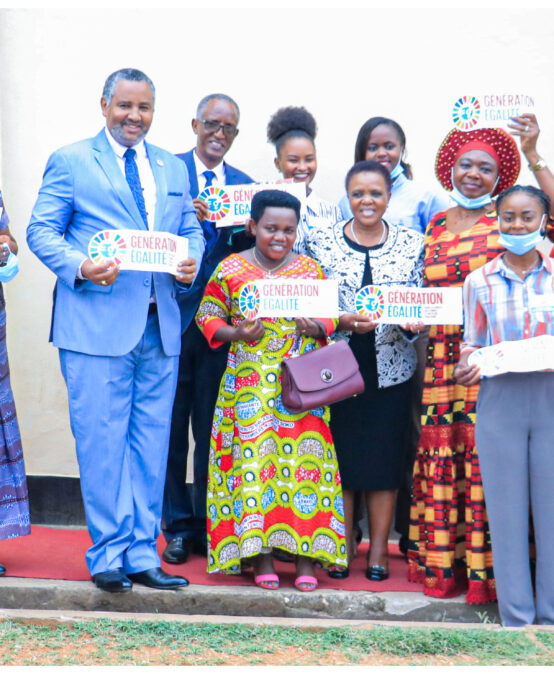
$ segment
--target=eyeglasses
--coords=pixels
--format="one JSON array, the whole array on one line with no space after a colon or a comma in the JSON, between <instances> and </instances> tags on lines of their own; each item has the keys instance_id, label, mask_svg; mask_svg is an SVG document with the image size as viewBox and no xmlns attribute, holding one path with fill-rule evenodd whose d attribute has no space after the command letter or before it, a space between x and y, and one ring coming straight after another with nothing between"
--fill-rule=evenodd
<instances>
[{"instance_id":1,"label":"eyeglasses","mask_svg":"<svg viewBox=\"0 0 554 674\"><path fill-rule=\"evenodd\" d=\"M235 137L238 132L237 126L231 124L227 124L221 123L215 120L196 120L203 124L206 132L211 133L217 133L221 128L226 137L231 138Z\"/></svg>"}]
</instances>

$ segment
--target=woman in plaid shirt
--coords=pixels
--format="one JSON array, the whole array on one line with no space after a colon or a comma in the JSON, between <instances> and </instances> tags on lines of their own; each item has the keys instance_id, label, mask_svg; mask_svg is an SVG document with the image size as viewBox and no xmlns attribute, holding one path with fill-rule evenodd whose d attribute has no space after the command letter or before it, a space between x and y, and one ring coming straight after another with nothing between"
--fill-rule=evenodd
<instances>
[{"instance_id":1,"label":"woman in plaid shirt","mask_svg":"<svg viewBox=\"0 0 554 674\"><path fill-rule=\"evenodd\" d=\"M544 335L554 335L554 280L551 260L536 248L544 237L550 210L550 200L544 192L534 187L515 185L499 195L497 201L500 242L507 250L467 276L464 286L464 341L455 374L457 382L469 386L481 381L477 405L476 438L492 541L493 563L501 618L505 626L522 626L528 624L554 624L554 574L552 570L554 555L554 453L551 448L554 429L552 406L554 398L554 372L550 370L504 373L481 379L480 366L468 362L470 354L480 348L507 342L516 342ZM529 556L529 506L532 510L536 545L536 599L534 598Z\"/></svg>"}]
</instances>

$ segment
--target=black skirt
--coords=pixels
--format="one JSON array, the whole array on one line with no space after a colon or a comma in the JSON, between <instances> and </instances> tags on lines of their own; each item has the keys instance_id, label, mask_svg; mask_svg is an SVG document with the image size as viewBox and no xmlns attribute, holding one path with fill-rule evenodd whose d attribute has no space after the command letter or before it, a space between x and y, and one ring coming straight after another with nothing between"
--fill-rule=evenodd
<instances>
[{"instance_id":1,"label":"black skirt","mask_svg":"<svg viewBox=\"0 0 554 674\"><path fill-rule=\"evenodd\" d=\"M407 446L406 437L410 418L411 380L386 388L378 389L376 371L369 363L375 356L374 332L364 335L352 335L350 345L358 361L366 387L364 393L332 405L330 425L335 445L343 489L358 491L396 490L403 484Z\"/></svg>"},{"instance_id":2,"label":"black skirt","mask_svg":"<svg viewBox=\"0 0 554 674\"><path fill-rule=\"evenodd\" d=\"M379 390L378 382L374 331L364 334L352 334L349 344L358 362L365 384L364 393L331 406L330 426L335 445L343 489L358 491L396 490L402 486L404 479L412 389L411 380ZM362 286L373 284L368 252L378 247L363 247L344 236L346 243L355 250L367 253L362 282Z\"/></svg>"}]
</instances>

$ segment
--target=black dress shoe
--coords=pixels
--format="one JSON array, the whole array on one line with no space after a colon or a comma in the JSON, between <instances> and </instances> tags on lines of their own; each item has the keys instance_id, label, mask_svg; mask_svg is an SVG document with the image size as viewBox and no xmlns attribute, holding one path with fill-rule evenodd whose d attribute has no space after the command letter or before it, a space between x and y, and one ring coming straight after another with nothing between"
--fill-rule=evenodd
<instances>
[{"instance_id":1,"label":"black dress shoe","mask_svg":"<svg viewBox=\"0 0 554 674\"><path fill-rule=\"evenodd\" d=\"M181 537L175 537L169 541L165 550L162 555L162 558L165 562L173 564L180 564L185 563L189 555L189 549L187 541Z\"/></svg>"},{"instance_id":2,"label":"black dress shoe","mask_svg":"<svg viewBox=\"0 0 554 674\"><path fill-rule=\"evenodd\" d=\"M328 570L328 577L335 579L344 579L349 577L349 567L344 568L340 568L333 567Z\"/></svg>"},{"instance_id":3,"label":"black dress shoe","mask_svg":"<svg viewBox=\"0 0 554 674\"><path fill-rule=\"evenodd\" d=\"M0 576L4 576L6 573L6 567L4 565L0 564Z\"/></svg>"},{"instance_id":4,"label":"black dress shoe","mask_svg":"<svg viewBox=\"0 0 554 674\"><path fill-rule=\"evenodd\" d=\"M378 565L374 565L367 568L365 574L367 579L371 581L383 581L389 578L389 571L383 567Z\"/></svg>"},{"instance_id":5,"label":"black dress shoe","mask_svg":"<svg viewBox=\"0 0 554 674\"><path fill-rule=\"evenodd\" d=\"M105 591L116 593L127 592L132 589L132 583L127 576L122 568L118 568L113 570L99 573L93 576L93 581L98 588Z\"/></svg>"},{"instance_id":6,"label":"black dress shoe","mask_svg":"<svg viewBox=\"0 0 554 674\"><path fill-rule=\"evenodd\" d=\"M163 571L160 567L150 569L136 573L129 573L128 576L132 581L155 589L166 590L176 590L181 589L189 585L189 581L185 577L171 575Z\"/></svg>"}]
</instances>

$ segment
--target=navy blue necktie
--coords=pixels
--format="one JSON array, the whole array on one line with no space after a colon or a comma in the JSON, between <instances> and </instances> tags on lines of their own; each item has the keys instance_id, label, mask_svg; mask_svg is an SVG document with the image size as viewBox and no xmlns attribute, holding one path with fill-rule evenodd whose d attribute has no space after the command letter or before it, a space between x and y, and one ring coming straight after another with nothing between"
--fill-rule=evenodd
<instances>
[{"instance_id":1,"label":"navy blue necktie","mask_svg":"<svg viewBox=\"0 0 554 674\"><path fill-rule=\"evenodd\" d=\"M205 230L204 232L206 240L206 245L208 249L211 249L214 245L217 234L216 228L213 223L209 221L205 221ZM204 188L212 186L213 181L216 176L215 172L209 170L205 170L202 174L206 179Z\"/></svg>"},{"instance_id":2,"label":"navy blue necktie","mask_svg":"<svg viewBox=\"0 0 554 674\"><path fill-rule=\"evenodd\" d=\"M212 185L213 181L216 176L215 172L214 172L210 170L206 170L201 174L206 178L206 182L204 188L209 187Z\"/></svg>"},{"instance_id":3,"label":"navy blue necktie","mask_svg":"<svg viewBox=\"0 0 554 674\"><path fill-rule=\"evenodd\" d=\"M125 163L125 176L130 188L139 211L147 228L148 228L148 224L147 215L144 198L136 161L135 159L136 151L129 147L124 153Z\"/></svg>"}]
</instances>

